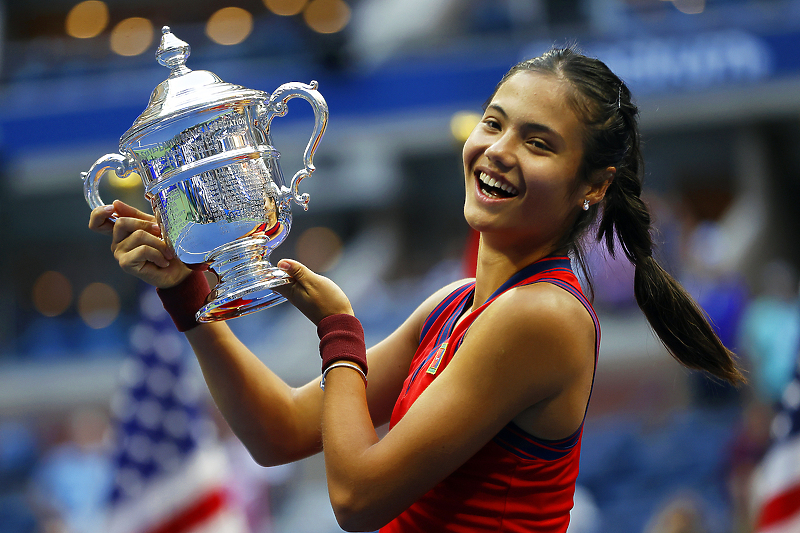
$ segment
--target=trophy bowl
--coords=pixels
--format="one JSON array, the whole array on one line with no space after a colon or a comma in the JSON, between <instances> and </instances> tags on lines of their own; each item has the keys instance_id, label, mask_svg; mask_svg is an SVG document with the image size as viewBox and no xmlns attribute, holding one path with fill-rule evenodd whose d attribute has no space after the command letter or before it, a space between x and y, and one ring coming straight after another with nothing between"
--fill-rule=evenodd
<instances>
[{"instance_id":1,"label":"trophy bowl","mask_svg":"<svg viewBox=\"0 0 800 533\"><path fill-rule=\"evenodd\" d=\"M119 153L103 155L82 175L85 197L91 209L103 205L98 189L102 177L111 170L123 179L135 173L140 176L164 239L179 259L193 269L210 270L219 280L196 317L201 322L224 320L245 315L286 301L273 288L293 281L290 276L270 263L269 254L286 238L291 227L291 202L295 201L307 210L308 194L298 194L298 183L314 171L312 158L327 125L328 108L314 81L309 84L294 82L283 84L271 94L226 83L210 71L190 70L184 65L190 53L190 45L177 38L165 25L156 59L171 70L168 78L156 87L145 110L120 138ZM288 99L301 97L313 107L315 126L303 156L304 167L295 173L287 187L279 163L280 153L273 147L270 132L272 118L286 115Z\"/></svg>"}]
</instances>

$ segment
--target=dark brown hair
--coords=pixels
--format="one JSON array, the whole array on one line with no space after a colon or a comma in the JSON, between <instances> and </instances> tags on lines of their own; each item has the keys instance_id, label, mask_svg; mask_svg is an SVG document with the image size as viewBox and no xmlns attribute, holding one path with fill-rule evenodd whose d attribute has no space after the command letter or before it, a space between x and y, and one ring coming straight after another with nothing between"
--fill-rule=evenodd
<instances>
[{"instance_id":1,"label":"dark brown hair","mask_svg":"<svg viewBox=\"0 0 800 533\"><path fill-rule=\"evenodd\" d=\"M610 254L615 255L615 240L619 243L625 255L635 267L634 290L636 301L653 329L672 356L686 367L703 370L716 377L735 384L745 383L745 378L737 366L734 354L724 346L714 331L705 314L684 289L654 258L650 212L641 197L643 165L638 124L638 110L625 83L600 60L588 57L571 47L554 49L536 58L521 62L508 71L497 87L519 72L529 71L547 74L565 82L570 104L585 125L584 154L579 180L591 182L600 170L615 166L616 172L603 201L578 214L576 221L564 242L583 270L587 271L581 248L581 239L590 228L597 228L596 240L605 242Z\"/></svg>"}]
</instances>

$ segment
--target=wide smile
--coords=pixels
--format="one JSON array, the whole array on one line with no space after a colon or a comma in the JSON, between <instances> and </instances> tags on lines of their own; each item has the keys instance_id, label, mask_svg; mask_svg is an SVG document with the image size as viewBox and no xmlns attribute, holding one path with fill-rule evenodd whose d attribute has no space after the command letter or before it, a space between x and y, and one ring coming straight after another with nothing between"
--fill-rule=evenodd
<instances>
[{"instance_id":1,"label":"wide smile","mask_svg":"<svg viewBox=\"0 0 800 533\"><path fill-rule=\"evenodd\" d=\"M502 199L511 198L516 196L520 193L516 188L504 180L490 176L479 170L476 174L478 189L483 196L492 199Z\"/></svg>"}]
</instances>

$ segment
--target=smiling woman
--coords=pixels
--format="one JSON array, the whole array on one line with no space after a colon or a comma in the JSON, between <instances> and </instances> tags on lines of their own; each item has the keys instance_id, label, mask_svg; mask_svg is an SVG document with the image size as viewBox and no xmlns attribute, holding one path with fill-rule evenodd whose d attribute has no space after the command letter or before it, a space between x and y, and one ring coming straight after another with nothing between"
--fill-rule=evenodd
<instances>
[{"instance_id":1,"label":"smiling woman","mask_svg":"<svg viewBox=\"0 0 800 533\"><path fill-rule=\"evenodd\" d=\"M616 170L612 167L603 170L605 178L595 186L575 183L582 158L584 126L563 96L567 87L557 78L528 71L511 77L498 89L485 111L482 119L465 143L463 154L467 184L465 216L469 225L488 236L501 232L505 241L514 232L532 256L547 255L559 248L567 226L571 226L578 214L575 208L588 198L594 204L601 199Z\"/></svg>"},{"instance_id":2,"label":"smiling woman","mask_svg":"<svg viewBox=\"0 0 800 533\"><path fill-rule=\"evenodd\" d=\"M277 264L296 280L278 290L318 327L322 377L296 389L287 385L236 339L225 322L197 323L194 316L210 291L205 277L179 262L161 239L153 217L120 202L93 210L89 227L112 237L112 251L123 269L156 286L167 310L192 345L214 399L234 431L261 465L283 464L323 451L331 503L341 526L348 531L566 532L573 503L584 420L594 381L600 337L598 320L573 271L572 260L582 266L581 239L594 222L612 254L616 241L636 268L635 287L637 301L664 344L681 363L734 383L744 381L735 363L688 294L654 261L648 209L641 199L641 158L636 108L626 85L601 62L568 49L557 49L513 67L501 81L464 146L465 219L480 235L476 277L450 284L431 295L387 338L366 351L363 330L345 294L334 282L289 259ZM390 430L381 439L374 428L387 422Z\"/></svg>"}]
</instances>

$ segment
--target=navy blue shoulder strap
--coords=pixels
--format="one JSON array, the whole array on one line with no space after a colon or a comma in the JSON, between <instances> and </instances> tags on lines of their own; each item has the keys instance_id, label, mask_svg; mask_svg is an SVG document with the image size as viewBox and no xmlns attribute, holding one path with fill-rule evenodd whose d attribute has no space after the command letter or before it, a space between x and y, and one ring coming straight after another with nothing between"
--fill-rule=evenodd
<instances>
[{"instance_id":1,"label":"navy blue shoulder strap","mask_svg":"<svg viewBox=\"0 0 800 533\"><path fill-rule=\"evenodd\" d=\"M548 257L537 261L523 268L514 274L493 293L487 300L488 301L512 287L524 281L528 278L535 276L543 272L555 269L562 269L571 271L570 261L568 257L564 256L556 256L554 257Z\"/></svg>"},{"instance_id":2,"label":"navy blue shoulder strap","mask_svg":"<svg viewBox=\"0 0 800 533\"><path fill-rule=\"evenodd\" d=\"M451 303L458 298L474 288L474 281L470 281L452 291L445 299L440 302L428 316L423 324L420 336L420 342L424 339L434 322Z\"/></svg>"}]
</instances>

